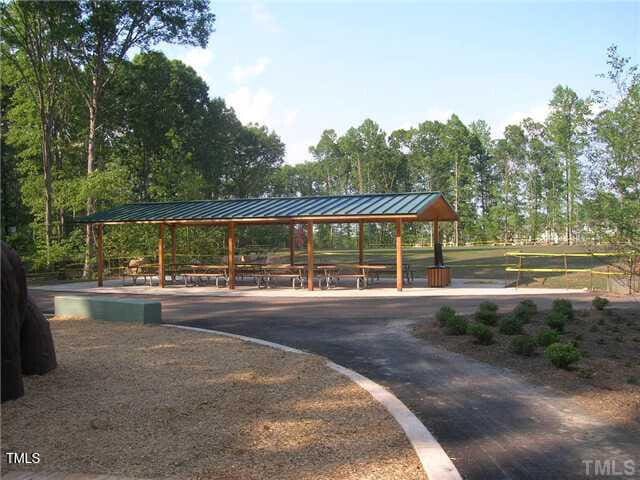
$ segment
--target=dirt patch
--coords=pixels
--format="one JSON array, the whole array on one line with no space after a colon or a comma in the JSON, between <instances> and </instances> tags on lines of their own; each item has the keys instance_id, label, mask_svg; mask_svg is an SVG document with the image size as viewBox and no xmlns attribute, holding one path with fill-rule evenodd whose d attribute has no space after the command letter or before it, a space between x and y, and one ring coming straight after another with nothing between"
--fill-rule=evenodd
<instances>
[{"instance_id":1,"label":"dirt patch","mask_svg":"<svg viewBox=\"0 0 640 480\"><path fill-rule=\"evenodd\" d=\"M537 347L534 354L530 357L518 355L512 352L511 345L514 336L500 334L497 327L492 327L496 341L490 345L480 345L469 335L457 336L447 335L434 319L429 319L415 326L414 332L416 336L426 339L431 343L493 365L505 367L522 375L534 383L555 389L572 397L593 414L635 430L640 426L640 309L623 309L609 308L604 311L591 310L577 311L575 319L567 323L566 330L560 337L561 342L574 343L583 356L570 371L554 367L545 356L543 347ZM540 331L548 328L544 322L547 312L539 312L524 327L524 333L535 337ZM465 316L469 322L474 320L473 316Z\"/></svg>"},{"instance_id":2,"label":"dirt patch","mask_svg":"<svg viewBox=\"0 0 640 480\"><path fill-rule=\"evenodd\" d=\"M287 353L221 336L163 328L68 319L51 321L60 366L51 374L25 378L26 397L2 405L2 469L15 470L16 466L7 466L4 451L40 452L41 463L28 466L28 470L122 475L148 478L241 479L425 479L417 458L400 427L368 393L327 367L322 357Z\"/></svg>"}]
</instances>

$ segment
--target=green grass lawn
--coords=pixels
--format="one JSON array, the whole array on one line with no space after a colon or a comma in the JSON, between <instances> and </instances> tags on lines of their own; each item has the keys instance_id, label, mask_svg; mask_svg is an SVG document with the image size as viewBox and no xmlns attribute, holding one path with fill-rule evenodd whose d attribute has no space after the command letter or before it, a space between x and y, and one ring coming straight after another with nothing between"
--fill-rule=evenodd
<instances>
[{"instance_id":1,"label":"green grass lawn","mask_svg":"<svg viewBox=\"0 0 640 480\"><path fill-rule=\"evenodd\" d=\"M444 247L445 264L453 268L455 278L506 280L509 285L516 281L517 272L505 272L505 265L518 266L518 257L505 256L505 253L516 251L542 253L589 253L582 246L552 246L502 247L486 246ZM589 288L591 279L589 272L570 272L567 276L562 272L522 272L519 281L520 286L559 288ZM409 263L417 275L433 264L433 250L429 248L405 247L404 252L405 261ZM316 250L316 263L357 263L357 250ZM549 268L564 269L564 257L528 257L523 259L522 268ZM601 257L593 260L589 257L567 257L567 268L594 268L605 271L609 258ZM391 248L365 249L365 262L384 262L391 263L395 261L395 249ZM606 290L606 277L593 275L593 288ZM298 262L306 261L306 252L296 252L296 258ZM278 255L288 259L288 252L280 251Z\"/></svg>"}]
</instances>

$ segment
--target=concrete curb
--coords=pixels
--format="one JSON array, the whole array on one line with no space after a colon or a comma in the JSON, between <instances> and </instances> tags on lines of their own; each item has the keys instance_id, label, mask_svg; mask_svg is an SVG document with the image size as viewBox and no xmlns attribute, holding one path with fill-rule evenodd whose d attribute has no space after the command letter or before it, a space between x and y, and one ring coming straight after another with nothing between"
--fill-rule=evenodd
<instances>
[{"instance_id":1,"label":"concrete curb","mask_svg":"<svg viewBox=\"0 0 640 480\"><path fill-rule=\"evenodd\" d=\"M420 461L428 480L462 480L461 476L444 450L422 422L392 393L383 387L364 376L348 368L327 360L327 366L337 372L345 376L365 390L388 411L402 428ZM259 339L220 331L172 324L164 324L161 326L225 336L292 353L308 355L307 352L280 344Z\"/></svg>"}]
</instances>

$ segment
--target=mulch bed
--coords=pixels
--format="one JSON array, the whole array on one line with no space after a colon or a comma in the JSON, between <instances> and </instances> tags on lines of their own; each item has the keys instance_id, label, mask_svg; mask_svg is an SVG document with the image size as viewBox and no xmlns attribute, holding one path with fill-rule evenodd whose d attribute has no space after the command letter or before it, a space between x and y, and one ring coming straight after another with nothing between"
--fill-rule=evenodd
<instances>
[{"instance_id":1,"label":"mulch bed","mask_svg":"<svg viewBox=\"0 0 640 480\"><path fill-rule=\"evenodd\" d=\"M569 371L554 367L545 356L543 347L538 347L532 357L526 357L512 353L511 346L512 336L500 334L497 327L491 327L495 335L495 342L491 345L478 345L470 335L458 336L447 335L434 319L428 319L415 326L414 332L416 336L447 349L499 367L504 367L520 374L533 383L550 387L569 395L580 403L593 414L637 430L640 426L640 308L628 309L608 308L603 311L591 310L577 311L575 320L568 322L565 333L561 335L561 342L574 343L582 354L582 358ZM539 312L524 327L524 333L533 336L547 328L544 322L547 312ZM466 317L471 323L474 319L472 315ZM498 312L503 315L509 312Z\"/></svg>"},{"instance_id":2,"label":"mulch bed","mask_svg":"<svg viewBox=\"0 0 640 480\"><path fill-rule=\"evenodd\" d=\"M390 415L365 391L325 365L323 357L288 353L221 336L165 328L68 319L51 320L60 366L48 375L25 378L25 397L2 405L2 469L14 470L18 467L6 465L5 451L39 452L42 462L22 467L27 470L119 475L145 478L242 479L425 479L421 466L404 433Z\"/></svg>"}]
</instances>

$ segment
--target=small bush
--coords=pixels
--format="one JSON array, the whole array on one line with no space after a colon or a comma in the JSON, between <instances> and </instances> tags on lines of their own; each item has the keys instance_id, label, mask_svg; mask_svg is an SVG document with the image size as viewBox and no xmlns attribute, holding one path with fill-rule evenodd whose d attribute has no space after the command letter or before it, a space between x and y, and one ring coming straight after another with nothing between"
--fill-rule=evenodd
<instances>
[{"instance_id":1,"label":"small bush","mask_svg":"<svg viewBox=\"0 0 640 480\"><path fill-rule=\"evenodd\" d=\"M559 332L563 332L566 324L567 318L563 313L556 311L551 311L547 316L545 320L546 324L551 328Z\"/></svg>"},{"instance_id":2,"label":"small bush","mask_svg":"<svg viewBox=\"0 0 640 480\"><path fill-rule=\"evenodd\" d=\"M462 317L455 314L452 318L447 319L445 327L447 334L452 335L464 335L467 331L468 322Z\"/></svg>"},{"instance_id":3,"label":"small bush","mask_svg":"<svg viewBox=\"0 0 640 480\"><path fill-rule=\"evenodd\" d=\"M514 316L522 321L526 323L530 321L533 316L537 313L537 307L535 303L531 300L524 300L517 305L513 312Z\"/></svg>"},{"instance_id":4,"label":"small bush","mask_svg":"<svg viewBox=\"0 0 640 480\"><path fill-rule=\"evenodd\" d=\"M522 333L523 327L523 322L514 316L510 315L503 318L500 323L499 328L500 333L507 335L517 335Z\"/></svg>"},{"instance_id":5,"label":"small bush","mask_svg":"<svg viewBox=\"0 0 640 480\"><path fill-rule=\"evenodd\" d=\"M492 330L484 324L480 323L473 323L468 324L467 333L475 337L476 343L484 345L489 345L493 343L493 339L494 335Z\"/></svg>"},{"instance_id":6,"label":"small bush","mask_svg":"<svg viewBox=\"0 0 640 480\"><path fill-rule=\"evenodd\" d=\"M447 306L442 306L438 311L436 315L436 319L441 326L445 326L448 320L456 316L455 310L451 307Z\"/></svg>"},{"instance_id":7,"label":"small bush","mask_svg":"<svg viewBox=\"0 0 640 480\"><path fill-rule=\"evenodd\" d=\"M511 343L511 350L518 355L529 356L533 355L535 351L536 347L536 341L532 338L525 335L514 337Z\"/></svg>"},{"instance_id":8,"label":"small bush","mask_svg":"<svg viewBox=\"0 0 640 480\"><path fill-rule=\"evenodd\" d=\"M537 344L542 347L547 347L554 343L558 343L560 340L560 334L555 330L544 330L539 333L536 338Z\"/></svg>"},{"instance_id":9,"label":"small bush","mask_svg":"<svg viewBox=\"0 0 640 480\"><path fill-rule=\"evenodd\" d=\"M566 319L570 321L574 319L574 312L572 304L569 300L565 299L555 299L552 304L552 311L561 313L565 315Z\"/></svg>"},{"instance_id":10,"label":"small bush","mask_svg":"<svg viewBox=\"0 0 640 480\"><path fill-rule=\"evenodd\" d=\"M481 306L475 314L475 319L479 322L483 324L491 326L495 326L498 321L498 317L496 311L488 309L483 309Z\"/></svg>"},{"instance_id":11,"label":"small bush","mask_svg":"<svg viewBox=\"0 0 640 480\"><path fill-rule=\"evenodd\" d=\"M568 369L572 364L580 360L581 355L578 349L571 344L561 343L555 343L546 348L545 354L554 366L558 368Z\"/></svg>"},{"instance_id":12,"label":"small bush","mask_svg":"<svg viewBox=\"0 0 640 480\"><path fill-rule=\"evenodd\" d=\"M609 300L608 299L597 296L592 300L592 304L595 309L601 311L609 304Z\"/></svg>"}]
</instances>

